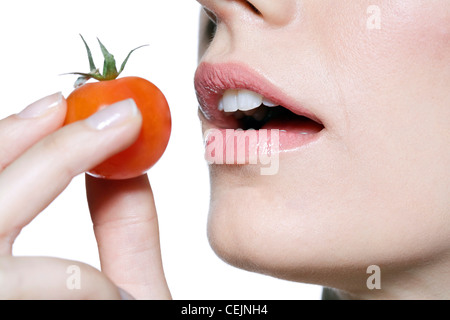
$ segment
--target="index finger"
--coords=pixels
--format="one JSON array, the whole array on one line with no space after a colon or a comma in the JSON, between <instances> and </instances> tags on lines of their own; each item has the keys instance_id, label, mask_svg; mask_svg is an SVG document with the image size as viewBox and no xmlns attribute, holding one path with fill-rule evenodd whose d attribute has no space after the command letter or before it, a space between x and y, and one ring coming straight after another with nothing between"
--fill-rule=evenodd
<instances>
[{"instance_id":1,"label":"index finger","mask_svg":"<svg viewBox=\"0 0 450 320\"><path fill-rule=\"evenodd\" d=\"M126 100L107 107L87 119L66 126L44 138L30 148L0 173L0 254L11 254L13 241L23 227L29 223L61 193L75 176L92 168L129 146L138 136L142 119L134 102ZM109 126L103 126L104 121ZM97 123L102 128L96 128Z\"/></svg>"}]
</instances>

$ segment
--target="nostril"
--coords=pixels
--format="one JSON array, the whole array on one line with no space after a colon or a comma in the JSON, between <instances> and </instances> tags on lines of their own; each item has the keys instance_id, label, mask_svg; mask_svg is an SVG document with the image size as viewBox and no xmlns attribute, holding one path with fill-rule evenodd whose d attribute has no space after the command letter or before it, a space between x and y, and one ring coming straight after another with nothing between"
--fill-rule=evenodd
<instances>
[{"instance_id":1,"label":"nostril","mask_svg":"<svg viewBox=\"0 0 450 320\"><path fill-rule=\"evenodd\" d=\"M264 21L270 24L277 25L285 25L289 23L297 16L299 8L299 1L277 0L237 0L241 5L247 9L247 11L251 12L257 16L264 19Z\"/></svg>"},{"instance_id":2,"label":"nostril","mask_svg":"<svg viewBox=\"0 0 450 320\"><path fill-rule=\"evenodd\" d=\"M245 2L248 7L257 15L261 16L262 14L251 2L247 1L242 1Z\"/></svg>"},{"instance_id":3,"label":"nostril","mask_svg":"<svg viewBox=\"0 0 450 320\"><path fill-rule=\"evenodd\" d=\"M203 9L206 14L213 23L216 24L218 23L218 19L216 15L210 10L204 7L203 8Z\"/></svg>"}]
</instances>

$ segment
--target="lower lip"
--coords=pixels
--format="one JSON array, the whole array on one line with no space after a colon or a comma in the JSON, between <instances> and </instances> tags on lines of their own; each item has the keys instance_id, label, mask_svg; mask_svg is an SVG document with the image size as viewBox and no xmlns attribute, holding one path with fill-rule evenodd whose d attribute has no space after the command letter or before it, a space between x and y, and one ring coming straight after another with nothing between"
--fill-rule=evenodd
<instances>
[{"instance_id":1,"label":"lower lip","mask_svg":"<svg viewBox=\"0 0 450 320\"><path fill-rule=\"evenodd\" d=\"M205 144L205 158L209 164L245 165L250 164L264 164L264 159L268 159L272 157L277 156L281 153L292 152L297 151L319 138L320 132L311 128L286 127L281 129L272 124L259 130L223 129L214 128L206 130L204 134Z\"/></svg>"}]
</instances>

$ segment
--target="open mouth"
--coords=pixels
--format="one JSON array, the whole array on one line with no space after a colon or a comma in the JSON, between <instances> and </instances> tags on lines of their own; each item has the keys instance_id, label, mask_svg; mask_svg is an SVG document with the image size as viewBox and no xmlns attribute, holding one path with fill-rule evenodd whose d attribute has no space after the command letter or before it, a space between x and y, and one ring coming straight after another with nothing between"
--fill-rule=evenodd
<instances>
[{"instance_id":1,"label":"open mouth","mask_svg":"<svg viewBox=\"0 0 450 320\"><path fill-rule=\"evenodd\" d=\"M263 164L265 159L278 159L278 154L298 150L314 141L318 140L324 130L325 126L316 114L310 109L305 108L301 103L289 96L259 73L240 63L210 64L204 62L198 67L195 78L195 87L200 109L200 116L203 126L206 150L206 158L210 164Z\"/></svg>"},{"instance_id":2,"label":"open mouth","mask_svg":"<svg viewBox=\"0 0 450 320\"><path fill-rule=\"evenodd\" d=\"M226 117L232 117L236 121L229 121L230 129L241 129L246 130L253 129L257 130L262 129L275 129L287 131L295 130L298 134L312 134L320 132L324 128L322 124L305 116L299 115L251 90L243 89L227 89L224 93L218 104L218 110L223 112Z\"/></svg>"}]
</instances>

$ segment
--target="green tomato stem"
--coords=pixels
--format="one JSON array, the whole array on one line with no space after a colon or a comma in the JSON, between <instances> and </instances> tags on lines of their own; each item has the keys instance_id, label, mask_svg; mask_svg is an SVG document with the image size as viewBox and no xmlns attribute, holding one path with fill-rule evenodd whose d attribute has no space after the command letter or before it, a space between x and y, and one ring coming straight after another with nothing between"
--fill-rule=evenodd
<instances>
[{"instance_id":1,"label":"green tomato stem","mask_svg":"<svg viewBox=\"0 0 450 320\"><path fill-rule=\"evenodd\" d=\"M121 74L125 67L131 54L136 50L143 47L148 45L143 45L131 50L122 64L120 69L121 70L117 71L116 62L114 57L106 48L98 38L97 38L104 58L103 73L100 73L100 71L95 65L90 48L81 34L79 34L85 46L88 55L90 72L89 73L73 72L68 74L73 74L81 76L76 80L74 86L76 88L86 83L88 80L93 79L100 81L104 81L113 80L117 78Z\"/></svg>"}]
</instances>

